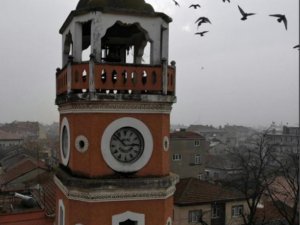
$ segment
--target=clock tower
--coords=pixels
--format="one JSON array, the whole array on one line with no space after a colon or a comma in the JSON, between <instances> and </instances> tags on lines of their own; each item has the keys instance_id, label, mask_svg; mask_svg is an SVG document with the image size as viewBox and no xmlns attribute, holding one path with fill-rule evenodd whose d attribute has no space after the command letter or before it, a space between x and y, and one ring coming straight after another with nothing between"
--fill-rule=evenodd
<instances>
[{"instance_id":1,"label":"clock tower","mask_svg":"<svg viewBox=\"0 0 300 225\"><path fill-rule=\"evenodd\" d=\"M169 157L169 138L170 116L172 105L176 100L175 93L175 61L169 65L168 54L169 24L172 19L165 14L153 11L153 7L142 0L80 0L75 10L70 13L60 30L62 37L62 68L56 71L56 101L60 115L60 165L54 177L57 188L57 207L55 225L171 225L173 216L173 196L178 177L170 172Z\"/></svg>"}]
</instances>

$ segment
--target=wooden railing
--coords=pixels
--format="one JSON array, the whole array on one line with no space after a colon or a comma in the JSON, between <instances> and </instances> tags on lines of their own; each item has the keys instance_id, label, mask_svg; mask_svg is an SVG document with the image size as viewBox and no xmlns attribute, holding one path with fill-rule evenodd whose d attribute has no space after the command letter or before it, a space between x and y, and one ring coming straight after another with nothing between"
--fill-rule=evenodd
<instances>
[{"instance_id":1,"label":"wooden railing","mask_svg":"<svg viewBox=\"0 0 300 225\"><path fill-rule=\"evenodd\" d=\"M69 93L97 92L104 93L136 93L159 94L175 95L175 83L176 79L175 74L175 66L168 66L163 64L158 66L148 65L122 64L97 64L92 61L88 62L78 63L71 63L63 69L57 71L56 79L57 95Z\"/></svg>"}]
</instances>

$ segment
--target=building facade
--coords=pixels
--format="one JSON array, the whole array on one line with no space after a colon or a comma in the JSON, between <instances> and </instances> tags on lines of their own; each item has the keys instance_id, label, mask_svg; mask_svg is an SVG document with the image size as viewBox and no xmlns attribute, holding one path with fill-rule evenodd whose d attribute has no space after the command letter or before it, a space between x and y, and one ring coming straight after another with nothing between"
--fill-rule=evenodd
<instances>
[{"instance_id":1,"label":"building facade","mask_svg":"<svg viewBox=\"0 0 300 225\"><path fill-rule=\"evenodd\" d=\"M298 127L293 127L283 126L282 130L278 131L279 130L271 129L270 131L267 135L267 138L268 144L274 148L278 154L279 155L283 155L287 153L294 153L299 154L300 148L300 128Z\"/></svg>"},{"instance_id":2,"label":"building facade","mask_svg":"<svg viewBox=\"0 0 300 225\"><path fill-rule=\"evenodd\" d=\"M1 149L3 150L10 147L15 146L19 146L23 144L24 139L19 136L15 134L8 133L0 130L0 151Z\"/></svg>"},{"instance_id":3,"label":"building facade","mask_svg":"<svg viewBox=\"0 0 300 225\"><path fill-rule=\"evenodd\" d=\"M213 184L193 178L189 178L185 179L181 179L179 183L176 186L176 190L174 202L174 225L206 224L209 225L240 225L244 224L243 215L247 215L248 210L246 200L238 194L225 189L218 185Z\"/></svg>"},{"instance_id":4,"label":"building facade","mask_svg":"<svg viewBox=\"0 0 300 225\"><path fill-rule=\"evenodd\" d=\"M112 225L171 225L173 215L173 195L178 177L170 173L169 152L170 115L172 104L176 101L175 92L175 63L168 64L168 40L170 19L166 14L154 12L153 7L142 0L115 1L100 0L80 0L75 10L71 12L60 30L62 37L62 69L57 69L56 80L57 84L56 101L60 115L60 166L54 178L57 188L56 215L55 224L60 225L82 224L87 225L101 224ZM149 56L148 64L143 64L148 45ZM84 61L85 50L90 56L89 61ZM128 58L132 53L134 58Z\"/></svg>"},{"instance_id":5,"label":"building facade","mask_svg":"<svg viewBox=\"0 0 300 225\"><path fill-rule=\"evenodd\" d=\"M179 130L181 131L176 131L170 134L170 148L171 152L170 157L171 167L171 171L177 174L182 178L193 177L201 179L204 177L204 167L205 157L208 152L208 143L203 136L197 133L184 130Z\"/></svg>"}]
</instances>

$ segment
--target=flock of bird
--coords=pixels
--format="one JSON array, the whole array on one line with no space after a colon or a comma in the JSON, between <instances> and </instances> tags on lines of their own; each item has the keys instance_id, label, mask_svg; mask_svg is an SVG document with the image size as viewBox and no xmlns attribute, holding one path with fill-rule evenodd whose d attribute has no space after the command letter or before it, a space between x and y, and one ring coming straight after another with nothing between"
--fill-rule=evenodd
<instances>
[{"instance_id":1,"label":"flock of bird","mask_svg":"<svg viewBox=\"0 0 300 225\"><path fill-rule=\"evenodd\" d=\"M286 30L288 29L288 24L286 16L283 14L270 14L269 16L277 18L277 20L279 23L283 23ZM202 17L204 16L200 17L194 22L196 23L198 28L204 23L210 23L211 25L211 21L206 17ZM252 16L256 14L254 13L249 13L245 12L238 4L238 8L242 16L241 19L242 20L244 21L248 19L248 16ZM192 4L188 7L190 8L197 9L202 7L198 4ZM210 32L206 30L205 31L197 32L196 31L195 35L199 35L202 37L203 37L205 33ZM173 0L174 4L179 7L180 6L178 2L175 0ZM295 46L293 47L296 48L299 50L299 44ZM227 2L226 1L230 3L230 0L222 0L223 2Z\"/></svg>"}]
</instances>

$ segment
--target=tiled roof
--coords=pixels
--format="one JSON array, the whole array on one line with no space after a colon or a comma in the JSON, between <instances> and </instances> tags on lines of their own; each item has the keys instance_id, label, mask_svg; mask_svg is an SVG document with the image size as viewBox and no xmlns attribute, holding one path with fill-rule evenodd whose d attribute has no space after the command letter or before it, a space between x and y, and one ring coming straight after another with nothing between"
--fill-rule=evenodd
<instances>
[{"instance_id":1,"label":"tiled roof","mask_svg":"<svg viewBox=\"0 0 300 225\"><path fill-rule=\"evenodd\" d=\"M170 134L170 137L176 139L203 139L205 138L201 135L195 132L187 131L176 131L178 132L174 132Z\"/></svg>"},{"instance_id":2,"label":"tiled roof","mask_svg":"<svg viewBox=\"0 0 300 225\"><path fill-rule=\"evenodd\" d=\"M240 195L228 190L219 185L211 184L211 183L194 178L187 178L185 179L181 179L179 183L176 186L176 191L174 197L174 204L179 206L204 204L213 202L224 201L240 200L245 199Z\"/></svg>"},{"instance_id":3,"label":"tiled roof","mask_svg":"<svg viewBox=\"0 0 300 225\"><path fill-rule=\"evenodd\" d=\"M41 168L42 169L47 170L47 168L43 162L37 162L34 160L30 158L26 158L28 159L23 159L22 161L18 163L3 174L0 177L0 185L4 185L21 176L37 168Z\"/></svg>"},{"instance_id":4,"label":"tiled roof","mask_svg":"<svg viewBox=\"0 0 300 225\"><path fill-rule=\"evenodd\" d=\"M2 167L2 168L4 171L8 171L11 168L15 166L19 163L21 163L24 159L28 158L28 156L24 154L20 154L16 153L14 154L10 154L5 157L1 160L0 159L0 163Z\"/></svg>"}]
</instances>

